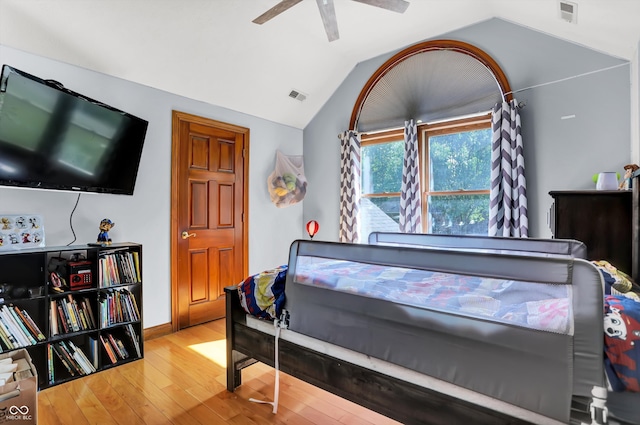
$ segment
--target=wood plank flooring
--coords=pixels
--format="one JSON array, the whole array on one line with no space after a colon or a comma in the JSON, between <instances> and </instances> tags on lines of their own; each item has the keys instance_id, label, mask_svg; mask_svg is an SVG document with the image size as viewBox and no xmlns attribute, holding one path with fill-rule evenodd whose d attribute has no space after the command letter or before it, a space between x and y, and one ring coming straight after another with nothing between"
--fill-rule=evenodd
<instances>
[{"instance_id":1,"label":"wood plank flooring","mask_svg":"<svg viewBox=\"0 0 640 425\"><path fill-rule=\"evenodd\" d=\"M120 424L124 425L147 424L176 424L199 425L224 424L250 425L257 424L344 425L391 425L399 423L282 373L280 375L280 391L278 413L273 415L271 405L249 402L250 398L273 401L274 369L259 363L251 366L243 371L243 385L233 393L226 392L225 351L225 320L218 320L145 342L145 358L38 392L38 425Z\"/></svg>"}]
</instances>

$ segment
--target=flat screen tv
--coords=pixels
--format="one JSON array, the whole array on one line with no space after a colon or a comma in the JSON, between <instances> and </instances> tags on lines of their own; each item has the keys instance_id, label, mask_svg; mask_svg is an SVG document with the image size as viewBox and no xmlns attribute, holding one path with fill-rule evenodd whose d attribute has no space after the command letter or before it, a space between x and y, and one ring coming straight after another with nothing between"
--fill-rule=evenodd
<instances>
[{"instance_id":1,"label":"flat screen tv","mask_svg":"<svg viewBox=\"0 0 640 425\"><path fill-rule=\"evenodd\" d=\"M0 82L0 185L6 186L132 195L133 194L147 128L148 122L132 115L67 89L57 81L43 79L3 64Z\"/></svg>"}]
</instances>

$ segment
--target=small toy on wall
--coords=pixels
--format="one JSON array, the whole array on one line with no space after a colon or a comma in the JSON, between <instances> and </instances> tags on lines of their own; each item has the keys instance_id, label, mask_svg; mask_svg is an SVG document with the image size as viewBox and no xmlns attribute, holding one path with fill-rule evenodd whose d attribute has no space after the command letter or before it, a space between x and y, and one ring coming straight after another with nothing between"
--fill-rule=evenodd
<instances>
[{"instance_id":1,"label":"small toy on wall","mask_svg":"<svg viewBox=\"0 0 640 425\"><path fill-rule=\"evenodd\" d=\"M105 217L100 223L99 227L100 231L97 238L97 243L102 245L104 244L109 245L112 243L112 239L109 236L109 232L116 224L109 219Z\"/></svg>"}]
</instances>

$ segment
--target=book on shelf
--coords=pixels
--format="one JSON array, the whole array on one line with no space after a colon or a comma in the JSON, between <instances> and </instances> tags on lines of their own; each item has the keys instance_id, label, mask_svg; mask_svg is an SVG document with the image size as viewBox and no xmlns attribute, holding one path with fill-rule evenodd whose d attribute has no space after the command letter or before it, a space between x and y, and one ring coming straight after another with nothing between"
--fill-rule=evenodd
<instances>
[{"instance_id":1,"label":"book on shelf","mask_svg":"<svg viewBox=\"0 0 640 425\"><path fill-rule=\"evenodd\" d=\"M70 329L68 325L69 321L67 317L66 318L66 313L62 306L58 304L58 303L54 301L58 315L59 322L58 320L59 329L60 333L66 333L70 332Z\"/></svg>"},{"instance_id":2,"label":"book on shelf","mask_svg":"<svg viewBox=\"0 0 640 425\"><path fill-rule=\"evenodd\" d=\"M8 305L4 304L0 306L0 340L4 348L8 350L26 346L35 345L37 342L46 339L38 326L31 318L26 311L12 304Z\"/></svg>"},{"instance_id":3,"label":"book on shelf","mask_svg":"<svg viewBox=\"0 0 640 425\"><path fill-rule=\"evenodd\" d=\"M102 253L98 261L99 269L99 287L108 287L121 284L133 283L137 283L141 282L140 276L139 255L137 251L127 252Z\"/></svg>"},{"instance_id":4,"label":"book on shelf","mask_svg":"<svg viewBox=\"0 0 640 425\"><path fill-rule=\"evenodd\" d=\"M71 352L68 347L65 343L65 341L60 341L55 343L67 360L71 366L75 371L79 375L85 375L84 370L78 363Z\"/></svg>"},{"instance_id":5,"label":"book on shelf","mask_svg":"<svg viewBox=\"0 0 640 425\"><path fill-rule=\"evenodd\" d=\"M46 338L41 330L26 310L22 310L16 307L16 312L21 315L27 325L34 336L38 341L44 341Z\"/></svg>"},{"instance_id":6,"label":"book on shelf","mask_svg":"<svg viewBox=\"0 0 640 425\"><path fill-rule=\"evenodd\" d=\"M66 297L61 297L51 301L51 334L56 335L62 333L76 332L86 330L95 329L94 317L90 301L85 297L77 297L69 293ZM53 314L54 310L58 315Z\"/></svg>"},{"instance_id":7,"label":"book on shelf","mask_svg":"<svg viewBox=\"0 0 640 425\"><path fill-rule=\"evenodd\" d=\"M130 340L132 345L136 351L137 357L141 357L141 353L140 344L139 338L134 329L132 324L128 323L125 327L125 332L128 337Z\"/></svg>"},{"instance_id":8,"label":"book on shelf","mask_svg":"<svg viewBox=\"0 0 640 425\"><path fill-rule=\"evenodd\" d=\"M52 343L54 344L49 344L53 352L60 361L71 376L76 376L77 372L78 372L76 368L71 364L74 363L70 361L70 357L64 353L61 347L56 343ZM55 366L53 366L53 367L55 371Z\"/></svg>"},{"instance_id":9,"label":"book on shelf","mask_svg":"<svg viewBox=\"0 0 640 425\"><path fill-rule=\"evenodd\" d=\"M66 369L72 376L80 375L89 375L97 370L87 357L85 353L70 340L63 340L49 345L52 350L60 360Z\"/></svg>"},{"instance_id":10,"label":"book on shelf","mask_svg":"<svg viewBox=\"0 0 640 425\"><path fill-rule=\"evenodd\" d=\"M4 327L0 322L0 340L2 341L3 349L2 351L7 350L11 350L15 348L14 344L10 339L9 335Z\"/></svg>"},{"instance_id":11,"label":"book on shelf","mask_svg":"<svg viewBox=\"0 0 640 425\"><path fill-rule=\"evenodd\" d=\"M55 381L55 375L53 361L53 348L51 344L47 344L47 365L49 384L53 384Z\"/></svg>"},{"instance_id":12,"label":"book on shelf","mask_svg":"<svg viewBox=\"0 0 640 425\"><path fill-rule=\"evenodd\" d=\"M139 252L137 251L133 251L133 256L135 269L137 281L139 282L143 281L141 279L140 269Z\"/></svg>"},{"instance_id":13,"label":"book on shelf","mask_svg":"<svg viewBox=\"0 0 640 425\"><path fill-rule=\"evenodd\" d=\"M97 325L93 311L93 309L91 305L89 300L85 297L82 302L83 306L82 310L85 314L86 318L86 320L90 329L94 329L98 326Z\"/></svg>"},{"instance_id":14,"label":"book on shelf","mask_svg":"<svg viewBox=\"0 0 640 425\"><path fill-rule=\"evenodd\" d=\"M18 342L20 347L36 344L29 336L24 333L23 329L21 329L20 325L16 322L15 317L10 310L5 304L0 307L0 315L6 324L7 327Z\"/></svg>"},{"instance_id":15,"label":"book on shelf","mask_svg":"<svg viewBox=\"0 0 640 425\"><path fill-rule=\"evenodd\" d=\"M118 363L117 362L117 358L113 349L108 341L109 340L102 335L99 335L100 339L107 354L112 364Z\"/></svg>"},{"instance_id":16,"label":"book on shelf","mask_svg":"<svg viewBox=\"0 0 640 425\"><path fill-rule=\"evenodd\" d=\"M140 320L140 316L135 299L135 295L126 289L112 289L107 292L102 292L100 296L99 303L101 315L101 326L106 327L113 324L131 321L135 322Z\"/></svg>"},{"instance_id":17,"label":"book on shelf","mask_svg":"<svg viewBox=\"0 0 640 425\"><path fill-rule=\"evenodd\" d=\"M96 369L97 369L99 365L98 358L98 343L97 338L93 337L89 337L89 355L91 362Z\"/></svg>"},{"instance_id":18,"label":"book on shelf","mask_svg":"<svg viewBox=\"0 0 640 425\"><path fill-rule=\"evenodd\" d=\"M117 356L122 359L125 359L129 357L129 355L122 342L120 339L114 337L113 334L109 333L108 335L107 333L108 340Z\"/></svg>"},{"instance_id":19,"label":"book on shelf","mask_svg":"<svg viewBox=\"0 0 640 425\"><path fill-rule=\"evenodd\" d=\"M59 334L58 321L58 314L56 305L55 300L51 300L50 303L49 313L50 335L54 336Z\"/></svg>"},{"instance_id":20,"label":"book on shelf","mask_svg":"<svg viewBox=\"0 0 640 425\"><path fill-rule=\"evenodd\" d=\"M17 320L14 312L6 305L2 305L0 308L0 325L6 333L7 339L11 344L13 348L23 347L36 344L36 341L26 329L26 327Z\"/></svg>"},{"instance_id":21,"label":"book on shelf","mask_svg":"<svg viewBox=\"0 0 640 425\"><path fill-rule=\"evenodd\" d=\"M66 341L61 341L61 343L68 351L83 371L87 375L91 373L96 372L96 368L93 365L89 360L85 353L80 349L70 340Z\"/></svg>"}]
</instances>

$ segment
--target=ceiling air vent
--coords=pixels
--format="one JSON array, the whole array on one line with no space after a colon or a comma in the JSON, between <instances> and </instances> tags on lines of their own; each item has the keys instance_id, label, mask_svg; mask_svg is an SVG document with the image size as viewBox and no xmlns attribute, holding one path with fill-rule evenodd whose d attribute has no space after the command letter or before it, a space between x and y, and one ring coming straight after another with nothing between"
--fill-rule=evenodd
<instances>
[{"instance_id":1,"label":"ceiling air vent","mask_svg":"<svg viewBox=\"0 0 640 425\"><path fill-rule=\"evenodd\" d=\"M559 10L560 18L565 21L576 24L577 22L577 4L572 2L561 0L559 3Z\"/></svg>"},{"instance_id":2,"label":"ceiling air vent","mask_svg":"<svg viewBox=\"0 0 640 425\"><path fill-rule=\"evenodd\" d=\"M290 94L289 92L289 97L300 101L304 101L306 99L307 95L295 90L291 90Z\"/></svg>"}]
</instances>

